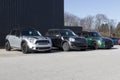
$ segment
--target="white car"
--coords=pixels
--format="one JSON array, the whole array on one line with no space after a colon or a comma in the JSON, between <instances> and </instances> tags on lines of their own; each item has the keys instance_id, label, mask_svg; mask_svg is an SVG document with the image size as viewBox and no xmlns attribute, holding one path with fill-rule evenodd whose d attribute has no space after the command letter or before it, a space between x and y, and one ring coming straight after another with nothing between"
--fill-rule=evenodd
<instances>
[{"instance_id":1,"label":"white car","mask_svg":"<svg viewBox=\"0 0 120 80\"><path fill-rule=\"evenodd\" d=\"M26 29L15 29L10 32L11 33L7 35L5 41L6 39L5 44L5 48L8 52L9 51L14 48L17 49L22 50L23 53L29 53L33 51L51 51L52 45L51 39L47 37L43 37L40 33L40 32L34 29L30 28Z\"/></svg>"}]
</instances>

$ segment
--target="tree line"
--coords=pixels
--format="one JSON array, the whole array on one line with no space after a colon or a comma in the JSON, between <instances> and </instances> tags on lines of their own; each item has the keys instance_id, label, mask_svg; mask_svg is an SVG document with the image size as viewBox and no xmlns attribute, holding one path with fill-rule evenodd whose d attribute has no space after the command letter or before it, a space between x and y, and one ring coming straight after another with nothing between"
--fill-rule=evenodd
<instances>
[{"instance_id":1,"label":"tree line","mask_svg":"<svg viewBox=\"0 0 120 80\"><path fill-rule=\"evenodd\" d=\"M109 36L120 37L120 21L117 25L116 27L116 21L112 19L110 19L104 14L98 14L94 16L89 16L82 18L80 18L74 15L67 12L65 12L64 15L64 25L67 26L78 26L83 27L83 30L86 31L96 31L100 33L104 36Z\"/></svg>"}]
</instances>

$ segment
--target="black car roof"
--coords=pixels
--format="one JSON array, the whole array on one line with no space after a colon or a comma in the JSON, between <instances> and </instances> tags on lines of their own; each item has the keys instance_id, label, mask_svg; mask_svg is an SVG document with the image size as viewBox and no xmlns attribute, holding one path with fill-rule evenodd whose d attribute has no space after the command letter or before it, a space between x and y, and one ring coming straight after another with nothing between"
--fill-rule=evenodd
<instances>
[{"instance_id":1,"label":"black car roof","mask_svg":"<svg viewBox=\"0 0 120 80\"><path fill-rule=\"evenodd\" d=\"M56 31L65 30L71 30L69 29L50 29L47 31L51 31L58 30Z\"/></svg>"}]
</instances>

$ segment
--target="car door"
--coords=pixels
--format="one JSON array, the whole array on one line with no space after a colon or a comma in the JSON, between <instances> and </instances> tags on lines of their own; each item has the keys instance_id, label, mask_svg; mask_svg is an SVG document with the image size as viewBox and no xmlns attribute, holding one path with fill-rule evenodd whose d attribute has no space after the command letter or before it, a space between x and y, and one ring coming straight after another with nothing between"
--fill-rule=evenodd
<instances>
[{"instance_id":1,"label":"car door","mask_svg":"<svg viewBox=\"0 0 120 80\"><path fill-rule=\"evenodd\" d=\"M61 47L61 44L62 40L60 32L56 30L56 31L53 32L53 42L56 47Z\"/></svg>"},{"instance_id":2,"label":"car door","mask_svg":"<svg viewBox=\"0 0 120 80\"><path fill-rule=\"evenodd\" d=\"M12 30L8 38L10 44L12 48L13 47L16 45L14 45L15 43L14 42L15 30Z\"/></svg>"},{"instance_id":3,"label":"car door","mask_svg":"<svg viewBox=\"0 0 120 80\"><path fill-rule=\"evenodd\" d=\"M61 46L59 40L60 42L60 38L61 39L59 35L61 35L58 33L60 32L55 30L51 30L47 32L49 33L46 34L46 36L51 38L53 47L60 47Z\"/></svg>"},{"instance_id":4,"label":"car door","mask_svg":"<svg viewBox=\"0 0 120 80\"><path fill-rule=\"evenodd\" d=\"M20 49L21 47L21 43L22 39L21 41L20 31L18 30L16 30L14 38L14 45L15 47Z\"/></svg>"}]
</instances>

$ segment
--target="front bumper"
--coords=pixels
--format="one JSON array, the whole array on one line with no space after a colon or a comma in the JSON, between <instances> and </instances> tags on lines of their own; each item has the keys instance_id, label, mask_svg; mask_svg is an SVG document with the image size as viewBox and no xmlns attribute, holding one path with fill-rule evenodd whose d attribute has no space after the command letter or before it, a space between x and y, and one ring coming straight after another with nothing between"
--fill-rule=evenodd
<instances>
[{"instance_id":1,"label":"front bumper","mask_svg":"<svg viewBox=\"0 0 120 80\"><path fill-rule=\"evenodd\" d=\"M115 45L113 44L107 44L106 43L105 48L111 48Z\"/></svg>"},{"instance_id":2,"label":"front bumper","mask_svg":"<svg viewBox=\"0 0 120 80\"><path fill-rule=\"evenodd\" d=\"M73 49L78 50L83 49L87 49L87 44L86 43L74 42L70 42L70 48Z\"/></svg>"},{"instance_id":3,"label":"front bumper","mask_svg":"<svg viewBox=\"0 0 120 80\"><path fill-rule=\"evenodd\" d=\"M52 45L51 44L43 45L33 44L29 44L28 46L30 50L37 51L47 51L52 49Z\"/></svg>"},{"instance_id":4,"label":"front bumper","mask_svg":"<svg viewBox=\"0 0 120 80\"><path fill-rule=\"evenodd\" d=\"M114 43L109 41L104 42L102 45L98 45L98 48L104 48L104 49L108 48L112 48L114 45Z\"/></svg>"}]
</instances>

